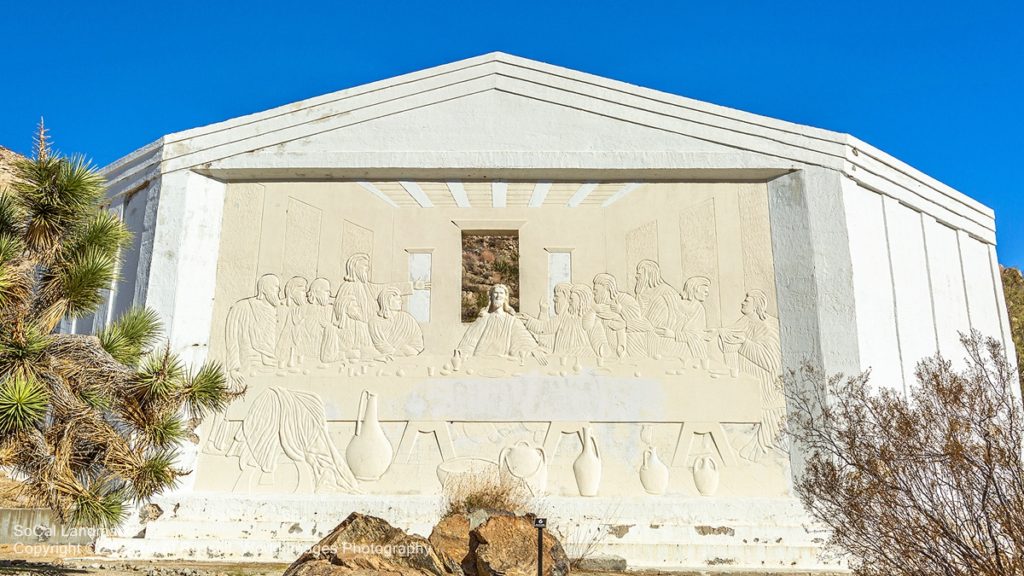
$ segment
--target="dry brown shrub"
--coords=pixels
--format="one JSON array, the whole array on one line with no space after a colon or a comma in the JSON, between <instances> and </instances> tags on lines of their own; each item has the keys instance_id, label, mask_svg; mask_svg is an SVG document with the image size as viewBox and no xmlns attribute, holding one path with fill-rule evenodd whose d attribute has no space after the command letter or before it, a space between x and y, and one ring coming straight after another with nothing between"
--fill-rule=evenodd
<instances>
[{"instance_id":1,"label":"dry brown shrub","mask_svg":"<svg viewBox=\"0 0 1024 576\"><path fill-rule=\"evenodd\" d=\"M1009 363L999 341L975 333L961 338L967 356L964 370L955 370L950 362L938 356L918 363L916 383L908 386L907 393L872 385L866 373L855 377L828 376L808 366L785 379L790 414L788 432L807 459L796 489L810 514L831 529L833 550L845 555L857 576L987 576L1024 574L1024 420L1016 367Z\"/></svg>"},{"instance_id":2,"label":"dry brown shrub","mask_svg":"<svg viewBox=\"0 0 1024 576\"><path fill-rule=\"evenodd\" d=\"M552 529L558 538L569 559L570 568L577 570L583 569L583 562L597 557L613 533L613 527L617 525L616 519L621 517L622 503L616 503L599 511L587 521L570 520L553 525Z\"/></svg>"},{"instance_id":3,"label":"dry brown shrub","mask_svg":"<svg viewBox=\"0 0 1024 576\"><path fill-rule=\"evenodd\" d=\"M443 505L443 518L460 514L469 514L477 510L508 512L519 515L533 511L536 503L534 496L522 482L506 482L499 479L496 474L478 472L461 474L447 480L442 487Z\"/></svg>"}]
</instances>

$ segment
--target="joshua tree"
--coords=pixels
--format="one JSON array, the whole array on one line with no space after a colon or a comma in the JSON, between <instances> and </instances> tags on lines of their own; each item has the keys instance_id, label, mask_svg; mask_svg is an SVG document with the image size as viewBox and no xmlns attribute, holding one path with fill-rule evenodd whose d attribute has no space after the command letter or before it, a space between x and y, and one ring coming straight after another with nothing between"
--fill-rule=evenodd
<instances>
[{"instance_id":1,"label":"joshua tree","mask_svg":"<svg viewBox=\"0 0 1024 576\"><path fill-rule=\"evenodd\" d=\"M111 528L122 520L129 506L174 486L185 471L175 466L178 444L194 437L194 429L205 415L222 410L232 397L220 366L211 362L195 370L185 367L166 345L158 346L160 325L153 311L132 309L94 336L56 333L60 321L94 313L117 274L118 256L131 237L119 219L104 208L104 179L82 157L64 157L51 152L41 123L34 158L16 161L16 183L0 193L0 466L22 481L27 497L51 509L62 522Z\"/></svg>"}]
</instances>

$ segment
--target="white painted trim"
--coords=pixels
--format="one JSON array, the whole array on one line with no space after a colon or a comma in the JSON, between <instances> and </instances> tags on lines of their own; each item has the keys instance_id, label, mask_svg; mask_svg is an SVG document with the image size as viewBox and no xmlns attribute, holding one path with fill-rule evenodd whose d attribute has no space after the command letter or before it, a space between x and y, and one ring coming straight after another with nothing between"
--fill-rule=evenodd
<instances>
[{"instance_id":1,"label":"white painted trim","mask_svg":"<svg viewBox=\"0 0 1024 576\"><path fill-rule=\"evenodd\" d=\"M473 231L486 230L500 230L504 231L519 230L526 224L526 220L483 219L478 220L452 220L452 224L460 229Z\"/></svg>"},{"instance_id":2,"label":"white painted trim","mask_svg":"<svg viewBox=\"0 0 1024 576\"><path fill-rule=\"evenodd\" d=\"M467 208L471 207L470 201L464 187L462 182L456 181L447 182L447 186L457 206L461 208Z\"/></svg>"},{"instance_id":3,"label":"white painted trim","mask_svg":"<svg viewBox=\"0 0 1024 576\"><path fill-rule=\"evenodd\" d=\"M620 200L625 197L638 187L640 183L626 183L602 203L602 207L607 207Z\"/></svg>"},{"instance_id":4,"label":"white painted trim","mask_svg":"<svg viewBox=\"0 0 1024 576\"><path fill-rule=\"evenodd\" d=\"M571 196L567 202L567 207L578 207L593 191L598 185L598 183L593 182L589 182L581 185L579 189Z\"/></svg>"},{"instance_id":5,"label":"white painted trim","mask_svg":"<svg viewBox=\"0 0 1024 576\"><path fill-rule=\"evenodd\" d=\"M544 203L544 202L552 184L551 182L539 182L535 185L528 207L532 208L541 207Z\"/></svg>"},{"instance_id":6,"label":"white painted trim","mask_svg":"<svg viewBox=\"0 0 1024 576\"><path fill-rule=\"evenodd\" d=\"M360 181L356 183L364 189L368 191L391 206L396 208L399 206L395 202L372 183L363 181Z\"/></svg>"},{"instance_id":7,"label":"white painted trim","mask_svg":"<svg viewBox=\"0 0 1024 576\"><path fill-rule=\"evenodd\" d=\"M816 166L839 170L864 186L890 196L989 243L995 242L992 210L849 135L786 122L639 87L501 53L493 53L357 87L208 126L172 134L112 164L106 171L111 180L139 182L156 174L226 162L230 158L338 128L490 90L497 90L594 114L659 131L667 131L735 149L740 162L731 165L755 168L784 163L790 170ZM600 155L609 155L608 164L622 151L604 151L589 159L585 155L565 168L583 170L600 168ZM423 150L424 158L398 166L411 169L434 165L428 159L432 152ZM700 167L700 164L676 163L673 168ZM456 168L461 167L449 157L442 165ZM490 168L509 166L491 162Z\"/></svg>"},{"instance_id":8,"label":"white painted trim","mask_svg":"<svg viewBox=\"0 0 1024 576\"><path fill-rule=\"evenodd\" d=\"M421 207L427 208L434 207L428 196L416 182L403 180L398 182Z\"/></svg>"},{"instance_id":9,"label":"white painted trim","mask_svg":"<svg viewBox=\"0 0 1024 576\"><path fill-rule=\"evenodd\" d=\"M505 208L507 204L507 183L503 181L494 181L491 186L492 196L492 206L495 208Z\"/></svg>"},{"instance_id":10,"label":"white painted trim","mask_svg":"<svg viewBox=\"0 0 1024 576\"><path fill-rule=\"evenodd\" d=\"M968 283L968 276L969 272L966 261L968 257L966 250L965 242L969 240L969 236L962 230L956 229L957 249L957 259L960 267L961 277L963 282L964 300L967 312L967 316L969 324L972 330L977 329L978 321L974 318L972 313L971 298L972 298Z\"/></svg>"}]
</instances>

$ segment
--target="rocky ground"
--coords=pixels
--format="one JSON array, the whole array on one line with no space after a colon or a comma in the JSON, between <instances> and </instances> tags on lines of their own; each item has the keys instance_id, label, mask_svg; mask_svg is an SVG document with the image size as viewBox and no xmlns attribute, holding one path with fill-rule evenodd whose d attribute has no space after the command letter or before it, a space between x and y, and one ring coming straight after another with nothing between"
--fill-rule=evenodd
<instances>
[{"instance_id":1,"label":"rocky ground","mask_svg":"<svg viewBox=\"0 0 1024 576\"><path fill-rule=\"evenodd\" d=\"M0 545L0 576L74 576L78 575L137 576L280 576L287 570L287 565L263 564L229 564L164 561L159 562L143 561L124 562L88 558L93 553L88 546L54 546L50 548L31 548L27 554L25 546ZM629 574L633 576L662 576L670 574L676 576L839 576L831 573L814 572L742 571L716 568L704 570L692 570L668 573L659 571L606 572L591 570L572 570L571 576L607 576L611 574Z\"/></svg>"},{"instance_id":2,"label":"rocky ground","mask_svg":"<svg viewBox=\"0 0 1024 576\"><path fill-rule=\"evenodd\" d=\"M12 151L0 145L0 189L2 189L13 181L13 167L12 165L15 159L19 158L19 155Z\"/></svg>"},{"instance_id":3,"label":"rocky ground","mask_svg":"<svg viewBox=\"0 0 1024 576\"><path fill-rule=\"evenodd\" d=\"M492 285L500 283L508 285L511 294L510 303L518 312L519 308L519 272L518 268L519 258L518 237L505 235L474 235L463 236L462 322L471 322L477 318L480 308L487 305L487 292Z\"/></svg>"},{"instance_id":4,"label":"rocky ground","mask_svg":"<svg viewBox=\"0 0 1024 576\"><path fill-rule=\"evenodd\" d=\"M280 576L287 568L283 565L268 565L222 564L203 563L143 562L130 563L52 559L47 561L38 560L0 559L0 575L23 576L73 576L78 575L145 576ZM632 576L814 576L839 576L820 572L772 572L726 571L717 569L704 571L663 572L659 571L632 571L624 573L573 571L572 576L607 576L611 574L628 574Z\"/></svg>"}]
</instances>

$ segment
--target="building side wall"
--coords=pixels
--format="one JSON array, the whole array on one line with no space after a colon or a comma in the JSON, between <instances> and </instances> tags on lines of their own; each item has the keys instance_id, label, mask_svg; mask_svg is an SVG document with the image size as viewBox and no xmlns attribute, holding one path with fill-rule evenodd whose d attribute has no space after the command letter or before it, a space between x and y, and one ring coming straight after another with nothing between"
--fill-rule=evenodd
<instances>
[{"instance_id":1,"label":"building side wall","mask_svg":"<svg viewBox=\"0 0 1024 576\"><path fill-rule=\"evenodd\" d=\"M974 330L1001 341L1012 355L1013 346L1003 326L1006 313L997 268L992 257L996 248L961 230L954 229L930 216L843 178L843 193L845 215L851 235L850 246L853 264L853 279L857 310L857 338L860 345L860 370L870 369L876 386L905 390L916 382L915 369L919 361L940 352L957 366L962 366L964 353L959 341L960 334Z\"/></svg>"}]
</instances>

